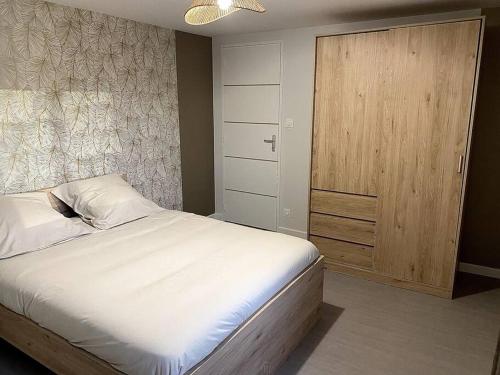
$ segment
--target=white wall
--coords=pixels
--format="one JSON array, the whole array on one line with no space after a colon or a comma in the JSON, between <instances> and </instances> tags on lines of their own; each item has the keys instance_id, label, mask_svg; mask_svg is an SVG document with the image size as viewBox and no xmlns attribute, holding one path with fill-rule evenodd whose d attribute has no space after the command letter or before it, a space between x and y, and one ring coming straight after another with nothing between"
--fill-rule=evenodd
<instances>
[{"instance_id":1,"label":"white wall","mask_svg":"<svg viewBox=\"0 0 500 375\"><path fill-rule=\"evenodd\" d=\"M239 44L260 42L279 41L283 42L282 116L281 123L283 127L285 117L294 119L294 129L282 128L281 150L280 195L278 223L278 231L305 237L307 232L309 195L309 185L313 107L315 55L315 40L317 36L351 32L423 22L428 22L477 16L481 14L480 9L476 10L428 15L345 24L332 25L258 33L222 36L213 38L214 103L214 124L216 216L223 215L223 167L222 144L222 91L221 68L221 46L231 44ZM284 215L284 208L289 208L292 213L288 216Z\"/></svg>"}]
</instances>

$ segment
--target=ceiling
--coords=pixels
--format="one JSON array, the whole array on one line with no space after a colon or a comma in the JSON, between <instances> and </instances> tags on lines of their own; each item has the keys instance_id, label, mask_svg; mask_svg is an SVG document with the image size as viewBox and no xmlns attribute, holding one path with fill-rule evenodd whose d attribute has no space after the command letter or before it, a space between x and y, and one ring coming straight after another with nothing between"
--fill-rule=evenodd
<instances>
[{"instance_id":1,"label":"ceiling","mask_svg":"<svg viewBox=\"0 0 500 375\"><path fill-rule=\"evenodd\" d=\"M238 12L209 25L201 26L189 26L184 21L184 14L192 0L49 0L55 3L101 12L107 14L174 29L208 36L243 33L309 26L339 23L440 12L500 6L500 0L261 0L262 3L268 11L263 15L245 11Z\"/></svg>"}]
</instances>

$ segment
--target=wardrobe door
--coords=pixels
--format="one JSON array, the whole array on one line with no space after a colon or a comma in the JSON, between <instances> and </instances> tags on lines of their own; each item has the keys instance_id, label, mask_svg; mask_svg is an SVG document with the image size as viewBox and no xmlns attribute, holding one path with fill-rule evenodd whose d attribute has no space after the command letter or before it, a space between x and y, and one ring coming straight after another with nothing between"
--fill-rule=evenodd
<instances>
[{"instance_id":1,"label":"wardrobe door","mask_svg":"<svg viewBox=\"0 0 500 375\"><path fill-rule=\"evenodd\" d=\"M427 284L451 291L456 266L458 231L463 178L463 163L468 135L481 24L479 20L403 28L391 30L392 75L389 94L390 103L383 123L381 139L381 159L378 192L376 247L374 262L375 270L398 279Z\"/></svg>"},{"instance_id":2,"label":"wardrobe door","mask_svg":"<svg viewBox=\"0 0 500 375\"><path fill-rule=\"evenodd\" d=\"M384 100L384 81L391 63L388 59L388 31L324 37L317 38L317 58L315 92L314 123L311 188L315 189L373 196L377 196L377 183L379 142L378 133L383 118Z\"/></svg>"}]
</instances>

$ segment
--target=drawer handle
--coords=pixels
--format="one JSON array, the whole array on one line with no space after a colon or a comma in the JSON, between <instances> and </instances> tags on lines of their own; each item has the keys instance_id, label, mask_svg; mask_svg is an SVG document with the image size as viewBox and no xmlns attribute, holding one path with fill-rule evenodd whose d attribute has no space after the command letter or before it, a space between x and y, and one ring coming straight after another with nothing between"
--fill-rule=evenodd
<instances>
[{"instance_id":1,"label":"drawer handle","mask_svg":"<svg viewBox=\"0 0 500 375\"><path fill-rule=\"evenodd\" d=\"M276 135L274 135L273 134L272 139L266 139L265 138L264 143L271 143L272 145L272 152L275 152L276 150Z\"/></svg>"}]
</instances>

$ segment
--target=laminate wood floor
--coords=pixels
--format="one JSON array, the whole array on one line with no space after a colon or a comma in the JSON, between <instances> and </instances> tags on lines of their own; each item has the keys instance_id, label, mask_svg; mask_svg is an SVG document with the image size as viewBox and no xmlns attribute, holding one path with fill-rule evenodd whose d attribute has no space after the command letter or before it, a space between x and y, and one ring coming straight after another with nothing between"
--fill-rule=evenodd
<instances>
[{"instance_id":1,"label":"laminate wood floor","mask_svg":"<svg viewBox=\"0 0 500 375\"><path fill-rule=\"evenodd\" d=\"M305 375L328 374L351 375L363 374L406 375L459 375L463 374L480 375L491 375L500 327L500 280L485 280L461 273L458 285L459 297L452 301L387 286L326 271L325 275L324 308L323 318L279 370L277 375ZM4 342L0 342L0 375L19 375L50 374L50 372Z\"/></svg>"},{"instance_id":2,"label":"laminate wood floor","mask_svg":"<svg viewBox=\"0 0 500 375\"><path fill-rule=\"evenodd\" d=\"M277 374L282 375L305 375L328 374L351 375L363 374L378 375L466 375L491 375L500 325L500 280L482 278L460 273L457 284L458 296L455 300L442 299L333 273L325 272L324 311L322 320L290 357Z\"/></svg>"}]
</instances>

